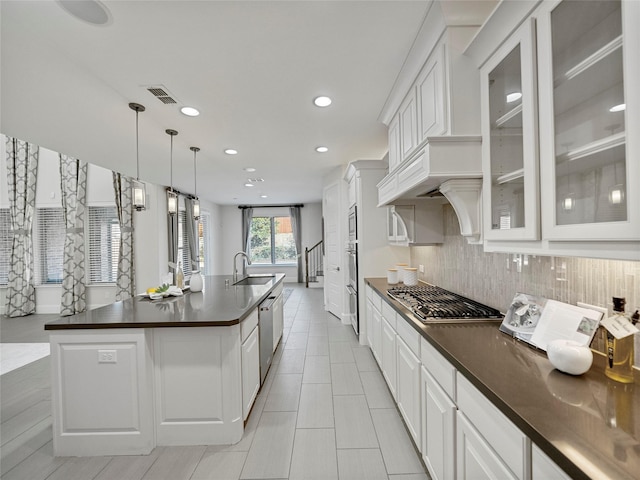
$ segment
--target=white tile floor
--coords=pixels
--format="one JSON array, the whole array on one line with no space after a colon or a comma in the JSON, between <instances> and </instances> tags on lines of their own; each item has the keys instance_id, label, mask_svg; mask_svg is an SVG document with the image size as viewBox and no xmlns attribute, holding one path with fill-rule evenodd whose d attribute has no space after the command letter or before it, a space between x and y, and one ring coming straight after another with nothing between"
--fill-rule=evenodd
<instances>
[{"instance_id":1,"label":"white tile floor","mask_svg":"<svg viewBox=\"0 0 640 480\"><path fill-rule=\"evenodd\" d=\"M248 420L242 440L234 446L157 447L149 456L113 457L58 458L52 457L50 417L43 431L33 438L29 437L28 430L3 446L2 463L2 480L125 480L283 479L354 480L429 480L425 470L368 347L360 346L351 328L323 310L323 290L296 286L285 305L285 332L273 364ZM3 427L6 427L3 407Z\"/></svg>"}]
</instances>

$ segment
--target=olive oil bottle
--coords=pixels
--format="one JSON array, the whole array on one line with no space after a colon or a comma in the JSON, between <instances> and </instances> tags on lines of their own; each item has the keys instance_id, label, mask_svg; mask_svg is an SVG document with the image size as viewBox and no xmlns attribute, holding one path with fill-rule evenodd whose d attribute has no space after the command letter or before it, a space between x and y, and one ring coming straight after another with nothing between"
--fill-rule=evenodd
<instances>
[{"instance_id":1,"label":"olive oil bottle","mask_svg":"<svg viewBox=\"0 0 640 480\"><path fill-rule=\"evenodd\" d=\"M624 314L625 298L617 297L613 297L613 305L614 315L605 321L605 351L607 358L605 372L606 376L616 381L623 383L632 383L634 380L633 372L634 358L634 331L638 331Z\"/></svg>"}]
</instances>

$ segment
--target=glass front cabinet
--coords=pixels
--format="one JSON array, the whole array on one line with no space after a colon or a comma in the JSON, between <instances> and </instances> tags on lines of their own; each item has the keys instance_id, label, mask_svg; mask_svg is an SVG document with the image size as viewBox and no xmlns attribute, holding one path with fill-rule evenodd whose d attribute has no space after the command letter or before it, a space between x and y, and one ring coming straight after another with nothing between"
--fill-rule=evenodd
<instances>
[{"instance_id":1,"label":"glass front cabinet","mask_svg":"<svg viewBox=\"0 0 640 480\"><path fill-rule=\"evenodd\" d=\"M481 71L482 93L482 124L483 144L484 234L487 240L539 240L539 182L537 121L536 116L537 109L533 19L529 19L500 48L483 67Z\"/></svg>"},{"instance_id":2,"label":"glass front cabinet","mask_svg":"<svg viewBox=\"0 0 640 480\"><path fill-rule=\"evenodd\" d=\"M538 28L538 47L542 229L543 239L564 241L640 240L640 114L638 110L640 103L640 36L638 32L640 16L640 2L632 0L580 1L565 0L560 2L543 3L537 16Z\"/></svg>"}]
</instances>

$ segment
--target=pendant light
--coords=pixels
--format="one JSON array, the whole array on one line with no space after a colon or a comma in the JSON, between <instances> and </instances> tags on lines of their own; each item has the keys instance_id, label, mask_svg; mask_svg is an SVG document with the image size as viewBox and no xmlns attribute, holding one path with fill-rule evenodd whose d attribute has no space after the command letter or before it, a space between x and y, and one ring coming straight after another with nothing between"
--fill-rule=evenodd
<instances>
[{"instance_id":1,"label":"pendant light","mask_svg":"<svg viewBox=\"0 0 640 480\"><path fill-rule=\"evenodd\" d=\"M197 172L196 155L200 148L193 146L189 149L194 152L194 197L192 200L193 210L193 214L194 220L198 221L200 217L200 207L199 200L197 194Z\"/></svg>"},{"instance_id":2,"label":"pendant light","mask_svg":"<svg viewBox=\"0 0 640 480\"><path fill-rule=\"evenodd\" d=\"M169 135L171 140L170 161L170 188L167 192L167 210L170 215L176 215L178 211L178 195L173 190L172 178L173 166L173 137L179 133L175 130L171 129L167 129L165 132Z\"/></svg>"},{"instance_id":3,"label":"pendant light","mask_svg":"<svg viewBox=\"0 0 640 480\"><path fill-rule=\"evenodd\" d=\"M145 111L145 107L143 105L136 103L129 103L129 107L136 112L136 180L132 182L132 194L133 206L136 211L141 211L146 209L146 195L145 184L139 181L139 143L138 120L138 114Z\"/></svg>"}]
</instances>

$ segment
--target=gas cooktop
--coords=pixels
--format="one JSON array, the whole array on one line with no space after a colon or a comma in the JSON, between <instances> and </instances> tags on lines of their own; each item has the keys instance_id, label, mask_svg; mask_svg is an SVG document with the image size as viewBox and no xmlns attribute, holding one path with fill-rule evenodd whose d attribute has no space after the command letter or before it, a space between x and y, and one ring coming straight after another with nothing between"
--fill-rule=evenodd
<instances>
[{"instance_id":1,"label":"gas cooktop","mask_svg":"<svg viewBox=\"0 0 640 480\"><path fill-rule=\"evenodd\" d=\"M503 315L497 310L444 289L430 284L422 284L415 286L399 286L388 289L388 295L398 301L412 312L424 323L456 323L468 321L476 321L502 319Z\"/></svg>"}]
</instances>

